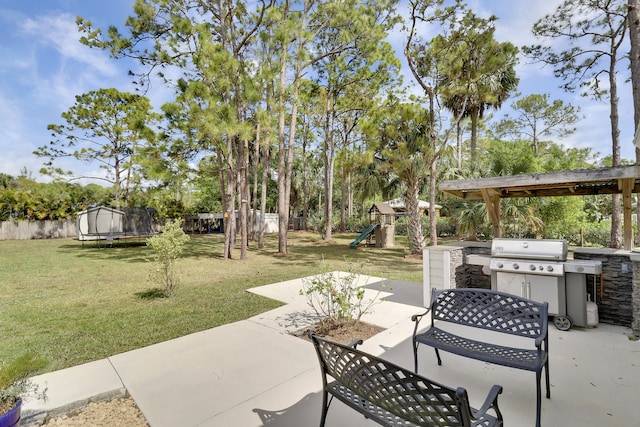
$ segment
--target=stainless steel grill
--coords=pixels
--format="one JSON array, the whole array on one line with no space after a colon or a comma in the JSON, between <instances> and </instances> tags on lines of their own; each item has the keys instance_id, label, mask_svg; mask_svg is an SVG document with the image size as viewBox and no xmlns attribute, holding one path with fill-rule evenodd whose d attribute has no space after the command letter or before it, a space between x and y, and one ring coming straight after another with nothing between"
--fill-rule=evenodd
<instances>
[{"instance_id":1,"label":"stainless steel grill","mask_svg":"<svg viewBox=\"0 0 640 427\"><path fill-rule=\"evenodd\" d=\"M566 240L550 239L494 239L492 243L490 264L492 289L514 294L540 302L548 302L550 314L554 316L554 323L558 329L567 330L574 324L586 327L586 303L587 303L585 274L599 274L601 270L601 262L588 260L567 260L568 249Z\"/></svg>"}]
</instances>

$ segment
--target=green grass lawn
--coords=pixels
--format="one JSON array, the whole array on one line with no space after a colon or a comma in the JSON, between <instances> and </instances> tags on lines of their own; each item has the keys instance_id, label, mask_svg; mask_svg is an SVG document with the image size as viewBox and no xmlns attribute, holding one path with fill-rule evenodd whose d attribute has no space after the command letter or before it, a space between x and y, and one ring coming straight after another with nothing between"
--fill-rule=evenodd
<instances>
[{"instance_id":1,"label":"green grass lawn","mask_svg":"<svg viewBox=\"0 0 640 427\"><path fill-rule=\"evenodd\" d=\"M116 243L110 248L99 247L94 243L83 243L70 239L15 241L0 241L0 359L11 359L27 352L46 357L50 362L44 371L51 371L83 363L246 318L277 307L281 303L248 293L245 289L320 273L323 256L330 270L346 270L351 263L357 273L422 283L422 261L406 257L406 239L396 237L396 247L391 249L362 248L351 250L348 244L357 236L353 234L335 235L331 242L323 242L314 234L293 231L289 236L289 256L277 258L277 235L268 235L265 250L258 250L252 242L248 261L222 260L223 235L195 235L187 245L180 263L182 282L174 298L143 298L159 285L150 281L151 263L147 260L150 253L143 240Z\"/></svg>"}]
</instances>

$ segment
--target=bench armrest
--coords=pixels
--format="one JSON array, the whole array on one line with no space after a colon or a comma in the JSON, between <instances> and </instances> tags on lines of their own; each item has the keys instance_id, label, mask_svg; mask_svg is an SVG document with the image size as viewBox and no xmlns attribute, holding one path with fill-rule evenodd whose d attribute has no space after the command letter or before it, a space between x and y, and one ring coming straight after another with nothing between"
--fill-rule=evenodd
<instances>
[{"instance_id":1,"label":"bench armrest","mask_svg":"<svg viewBox=\"0 0 640 427\"><path fill-rule=\"evenodd\" d=\"M359 338L352 340L347 346L351 348L356 349L357 346L363 344L363 340ZM308 337L309 337L311 341L315 343L314 337L318 336L313 332L309 332Z\"/></svg>"},{"instance_id":2,"label":"bench armrest","mask_svg":"<svg viewBox=\"0 0 640 427\"><path fill-rule=\"evenodd\" d=\"M432 308L428 308L424 313L412 315L411 320L416 323L415 324L413 334L414 338L417 333L418 328L419 324L423 317L429 313L431 309Z\"/></svg>"},{"instance_id":3,"label":"bench armrest","mask_svg":"<svg viewBox=\"0 0 640 427\"><path fill-rule=\"evenodd\" d=\"M482 418L486 413L489 409L493 408L499 421L503 419L498 406L498 395L502 393L503 388L499 385L494 385L491 389L489 393L481 407L477 410L473 411L473 417L477 419Z\"/></svg>"},{"instance_id":4,"label":"bench armrest","mask_svg":"<svg viewBox=\"0 0 640 427\"><path fill-rule=\"evenodd\" d=\"M363 344L363 340L361 339L354 339L354 340L350 342L347 346L355 349L358 345L362 345Z\"/></svg>"},{"instance_id":5,"label":"bench armrest","mask_svg":"<svg viewBox=\"0 0 640 427\"><path fill-rule=\"evenodd\" d=\"M542 350L546 351L548 350L547 345L548 347L548 322L544 321L543 321L540 335L535 339L535 345L538 349L542 348Z\"/></svg>"},{"instance_id":6,"label":"bench armrest","mask_svg":"<svg viewBox=\"0 0 640 427\"><path fill-rule=\"evenodd\" d=\"M415 322L417 321L418 322L420 321L422 317L429 313L431 309L429 307L424 313L412 315L411 320Z\"/></svg>"}]
</instances>

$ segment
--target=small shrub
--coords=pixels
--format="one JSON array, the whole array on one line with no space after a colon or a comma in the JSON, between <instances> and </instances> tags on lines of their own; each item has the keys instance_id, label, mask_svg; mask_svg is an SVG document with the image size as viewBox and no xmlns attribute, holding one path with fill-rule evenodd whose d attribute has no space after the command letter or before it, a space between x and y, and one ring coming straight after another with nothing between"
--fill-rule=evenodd
<instances>
[{"instance_id":1,"label":"small shrub","mask_svg":"<svg viewBox=\"0 0 640 427\"><path fill-rule=\"evenodd\" d=\"M457 233L455 221L450 218L438 218L436 227L438 235L438 237L451 237L456 236L456 231ZM428 216L427 218L427 222L425 230L429 230Z\"/></svg>"},{"instance_id":2,"label":"small shrub","mask_svg":"<svg viewBox=\"0 0 640 427\"><path fill-rule=\"evenodd\" d=\"M307 229L315 232L319 234L321 238L325 238L327 227L325 215L315 212L309 215L307 219ZM332 217L332 224L331 228L332 232L338 232L340 224L340 217L334 214Z\"/></svg>"},{"instance_id":3,"label":"small shrub","mask_svg":"<svg viewBox=\"0 0 640 427\"><path fill-rule=\"evenodd\" d=\"M0 360L0 415L10 411L21 398L31 395L39 399L46 399L46 389L41 391L38 385L31 381L28 376L38 369L42 368L47 365L48 361L43 358L39 358L26 354L6 363Z\"/></svg>"},{"instance_id":4,"label":"small shrub","mask_svg":"<svg viewBox=\"0 0 640 427\"><path fill-rule=\"evenodd\" d=\"M155 267L152 273L152 278L160 283L164 290L166 298L174 296L180 282L180 278L176 267L177 261L181 256L185 245L190 238L182 229L182 224L180 220L174 220L166 224L162 229L162 233L147 239L147 245L152 248L153 252L152 258L155 263Z\"/></svg>"},{"instance_id":5,"label":"small shrub","mask_svg":"<svg viewBox=\"0 0 640 427\"><path fill-rule=\"evenodd\" d=\"M318 275L304 279L300 293L306 297L308 305L322 318L320 322L327 330L340 325L359 322L361 318L376 302L376 298L369 300L364 299L365 290L361 287L355 285L358 275L353 272L353 267L349 264L349 273L344 273L329 271L323 259L323 271Z\"/></svg>"},{"instance_id":6,"label":"small shrub","mask_svg":"<svg viewBox=\"0 0 640 427\"><path fill-rule=\"evenodd\" d=\"M324 236L326 228L326 223L322 215L315 213L313 213L308 216L307 221L307 228L317 233L322 237Z\"/></svg>"}]
</instances>

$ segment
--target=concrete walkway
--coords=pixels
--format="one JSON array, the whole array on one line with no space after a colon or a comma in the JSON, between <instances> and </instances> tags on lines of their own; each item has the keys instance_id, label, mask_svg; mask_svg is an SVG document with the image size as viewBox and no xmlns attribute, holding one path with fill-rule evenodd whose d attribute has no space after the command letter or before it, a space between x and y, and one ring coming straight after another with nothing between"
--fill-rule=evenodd
<instances>
[{"instance_id":1,"label":"concrete walkway","mask_svg":"<svg viewBox=\"0 0 640 427\"><path fill-rule=\"evenodd\" d=\"M140 408L152 427L227 426L312 426L318 424L321 410L321 376L313 344L289 334L311 324L316 320L299 292L301 279L250 289L254 293L285 302L284 306L245 320L110 357L106 359L35 377L37 383L48 384L48 402L25 402L26 422L42 419L47 413L54 416L84 405L89 400L100 401L128 392ZM573 329L564 333L550 326L550 350L551 400L542 399L542 424L546 426L625 426L640 425L636 399L640 394L640 342L628 340L629 328L601 325L593 329ZM432 350L421 350L420 374L450 386L464 386L468 391L473 406L479 406L494 383L505 387L499 402L507 426L535 425L535 377L533 373L488 364L444 353L442 366L438 367ZM410 316L422 311L422 285L361 276L359 284L366 289L366 298L385 298L362 320L387 328L382 332L369 339L359 348L409 368L413 365L411 338L413 327ZM335 400L329 411L326 427L352 427L377 425Z\"/></svg>"}]
</instances>

